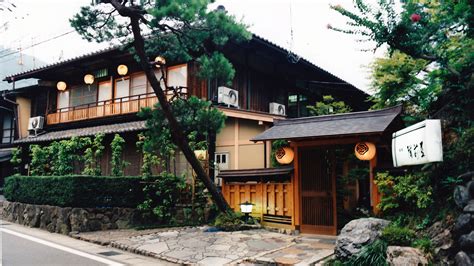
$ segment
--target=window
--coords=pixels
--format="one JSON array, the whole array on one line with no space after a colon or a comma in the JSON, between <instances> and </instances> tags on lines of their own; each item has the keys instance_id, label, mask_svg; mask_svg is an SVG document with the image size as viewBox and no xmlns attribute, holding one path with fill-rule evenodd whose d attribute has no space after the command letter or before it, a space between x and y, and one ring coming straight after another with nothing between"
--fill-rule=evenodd
<instances>
[{"instance_id":1,"label":"window","mask_svg":"<svg viewBox=\"0 0 474 266\"><path fill-rule=\"evenodd\" d=\"M14 127L12 115L8 113L4 113L6 114L3 114L2 132L2 139L1 143L3 144L10 143L13 141Z\"/></svg>"},{"instance_id":2,"label":"window","mask_svg":"<svg viewBox=\"0 0 474 266\"><path fill-rule=\"evenodd\" d=\"M58 109L67 108L69 107L69 90L61 92L58 93L58 105L57 107ZM64 111L66 111L65 109Z\"/></svg>"},{"instance_id":3,"label":"window","mask_svg":"<svg viewBox=\"0 0 474 266\"><path fill-rule=\"evenodd\" d=\"M222 184L222 180L221 178L217 178L217 174L218 175L220 170L228 170L229 168L229 153L227 152L216 152L215 155L215 163L216 167L214 179L216 185L221 186Z\"/></svg>"},{"instance_id":4,"label":"window","mask_svg":"<svg viewBox=\"0 0 474 266\"><path fill-rule=\"evenodd\" d=\"M94 84L90 85L85 85L75 86L71 88L70 93L70 99L69 103L70 107L75 107L84 105L92 103L95 103L97 99L97 84Z\"/></svg>"},{"instance_id":5,"label":"window","mask_svg":"<svg viewBox=\"0 0 474 266\"><path fill-rule=\"evenodd\" d=\"M103 105L104 103L104 101L108 101L112 99L112 88L110 80L105 82L103 82L99 83L98 88L98 99L99 105Z\"/></svg>"},{"instance_id":6,"label":"window","mask_svg":"<svg viewBox=\"0 0 474 266\"><path fill-rule=\"evenodd\" d=\"M147 79L145 74L136 74L138 75L133 75L131 79L130 94L131 96L146 94L147 92ZM132 99L136 99L139 97L132 97Z\"/></svg>"},{"instance_id":7,"label":"window","mask_svg":"<svg viewBox=\"0 0 474 266\"><path fill-rule=\"evenodd\" d=\"M117 79L116 82L115 95L115 99L126 97L130 95L129 86L130 88L130 80L129 78L125 78L123 79ZM121 100L126 102L128 99L129 98L125 98ZM116 102L119 102L120 100L116 100Z\"/></svg>"},{"instance_id":8,"label":"window","mask_svg":"<svg viewBox=\"0 0 474 266\"><path fill-rule=\"evenodd\" d=\"M176 66L170 67L168 69L167 80L169 88L170 87L187 87L187 65L185 64L183 65Z\"/></svg>"}]
</instances>

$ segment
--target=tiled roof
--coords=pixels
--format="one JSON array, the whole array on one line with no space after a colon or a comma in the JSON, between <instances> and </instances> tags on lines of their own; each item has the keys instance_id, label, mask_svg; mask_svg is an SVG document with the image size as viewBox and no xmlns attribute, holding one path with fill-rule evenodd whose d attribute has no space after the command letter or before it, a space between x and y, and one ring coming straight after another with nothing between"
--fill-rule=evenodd
<instances>
[{"instance_id":1,"label":"tiled roof","mask_svg":"<svg viewBox=\"0 0 474 266\"><path fill-rule=\"evenodd\" d=\"M0 162L4 162L5 161L10 160L12 153L13 149L11 148L6 148L4 149L0 149Z\"/></svg>"},{"instance_id":2,"label":"tiled roof","mask_svg":"<svg viewBox=\"0 0 474 266\"><path fill-rule=\"evenodd\" d=\"M383 133L401 112L402 108L400 105L395 107L379 110L330 115L309 117L283 120L276 120L274 126L253 138L252 141L274 140L281 139L292 139L315 138L335 136L343 136L369 134L378 134Z\"/></svg>"},{"instance_id":3,"label":"tiled roof","mask_svg":"<svg viewBox=\"0 0 474 266\"><path fill-rule=\"evenodd\" d=\"M223 170L219 171L218 177L224 178L229 177L262 177L284 175L291 173L294 169L293 166L282 166L284 167L268 168L253 169L231 170Z\"/></svg>"},{"instance_id":4,"label":"tiled roof","mask_svg":"<svg viewBox=\"0 0 474 266\"><path fill-rule=\"evenodd\" d=\"M50 64L18 73L7 76L2 80L11 82L15 80L26 78L31 78L35 73L51 69L72 63L76 61L84 59L104 53L120 49L124 45L112 45L113 46L93 52L82 55ZM263 37L253 34L253 40L262 42L271 47L283 53L288 53L292 52ZM337 79L350 85L355 88L357 88L351 84L350 84L333 74L325 70L311 62L297 55L300 59L299 60L300 63L310 66L311 68L315 68Z\"/></svg>"},{"instance_id":5,"label":"tiled roof","mask_svg":"<svg viewBox=\"0 0 474 266\"><path fill-rule=\"evenodd\" d=\"M43 142L63 139L67 139L75 136L78 137L93 136L99 133L109 134L135 131L146 130L145 121L135 121L133 122L120 123L118 124L104 125L74 129L70 129L66 130L49 132L39 135L35 137L30 137L16 140L14 143L30 143Z\"/></svg>"}]
</instances>

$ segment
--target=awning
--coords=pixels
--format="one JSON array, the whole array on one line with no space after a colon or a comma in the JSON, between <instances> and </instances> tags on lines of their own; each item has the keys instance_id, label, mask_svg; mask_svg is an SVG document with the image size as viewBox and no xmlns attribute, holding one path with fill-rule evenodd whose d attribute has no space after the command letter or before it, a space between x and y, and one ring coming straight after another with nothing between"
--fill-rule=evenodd
<instances>
[{"instance_id":1,"label":"awning","mask_svg":"<svg viewBox=\"0 0 474 266\"><path fill-rule=\"evenodd\" d=\"M388 108L380 110L348 113L342 114L318 116L283 120L275 120L274 126L253 138L252 141L276 140L281 139L294 140L311 138L338 137L356 135L367 135L382 134L400 114L402 110L401 105L396 107Z\"/></svg>"},{"instance_id":2,"label":"awning","mask_svg":"<svg viewBox=\"0 0 474 266\"><path fill-rule=\"evenodd\" d=\"M66 130L49 132L39 135L35 137L32 136L14 141L15 144L24 143L30 143L43 142L64 139L68 139L72 137L78 137L93 136L99 133L109 134L135 131L146 130L145 121L133 121L133 122L105 125Z\"/></svg>"},{"instance_id":3,"label":"awning","mask_svg":"<svg viewBox=\"0 0 474 266\"><path fill-rule=\"evenodd\" d=\"M218 177L222 178L245 177L260 177L279 176L286 175L290 174L293 170L293 166L284 166L286 167L268 168L252 169L230 170L223 170L219 171Z\"/></svg>"},{"instance_id":4,"label":"awning","mask_svg":"<svg viewBox=\"0 0 474 266\"><path fill-rule=\"evenodd\" d=\"M5 149L0 149L0 162L4 162L10 160L12 156L12 154L13 148L3 148Z\"/></svg>"}]
</instances>

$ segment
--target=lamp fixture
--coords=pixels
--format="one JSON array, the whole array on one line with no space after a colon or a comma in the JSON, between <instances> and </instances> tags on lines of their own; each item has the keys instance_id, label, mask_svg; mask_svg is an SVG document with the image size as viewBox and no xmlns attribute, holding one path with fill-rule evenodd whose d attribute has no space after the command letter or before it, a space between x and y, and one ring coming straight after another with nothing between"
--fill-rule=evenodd
<instances>
[{"instance_id":1,"label":"lamp fixture","mask_svg":"<svg viewBox=\"0 0 474 266\"><path fill-rule=\"evenodd\" d=\"M203 161L207 160L207 151L205 150L195 150L194 152L197 159L201 161Z\"/></svg>"},{"instance_id":2,"label":"lamp fixture","mask_svg":"<svg viewBox=\"0 0 474 266\"><path fill-rule=\"evenodd\" d=\"M376 153L376 147L374 143L368 142L360 142L356 144L354 150L356 157L360 160L371 160L375 157Z\"/></svg>"},{"instance_id":3,"label":"lamp fixture","mask_svg":"<svg viewBox=\"0 0 474 266\"><path fill-rule=\"evenodd\" d=\"M160 67L161 65L165 65L166 63L166 62L165 58L161 56L157 56L155 59L155 63L157 63L157 65L155 66Z\"/></svg>"},{"instance_id":4,"label":"lamp fixture","mask_svg":"<svg viewBox=\"0 0 474 266\"><path fill-rule=\"evenodd\" d=\"M245 221L248 221L250 213L252 212L253 204L247 201L245 202L240 204L240 209L242 214L243 213L245 216Z\"/></svg>"},{"instance_id":5,"label":"lamp fixture","mask_svg":"<svg viewBox=\"0 0 474 266\"><path fill-rule=\"evenodd\" d=\"M58 81L60 82L57 82L56 86L59 91L65 91L67 87L67 86L66 82L62 81Z\"/></svg>"},{"instance_id":6,"label":"lamp fixture","mask_svg":"<svg viewBox=\"0 0 474 266\"><path fill-rule=\"evenodd\" d=\"M281 164L290 164L294 159L294 152L292 148L288 147L280 147L275 153L276 160Z\"/></svg>"},{"instance_id":7,"label":"lamp fixture","mask_svg":"<svg viewBox=\"0 0 474 266\"><path fill-rule=\"evenodd\" d=\"M91 74L87 74L84 76L84 80L85 84L89 85L93 84L94 80L94 76Z\"/></svg>"},{"instance_id":8,"label":"lamp fixture","mask_svg":"<svg viewBox=\"0 0 474 266\"><path fill-rule=\"evenodd\" d=\"M122 64L118 66L117 69L117 73L122 76L125 76L128 72L128 67L126 65Z\"/></svg>"}]
</instances>

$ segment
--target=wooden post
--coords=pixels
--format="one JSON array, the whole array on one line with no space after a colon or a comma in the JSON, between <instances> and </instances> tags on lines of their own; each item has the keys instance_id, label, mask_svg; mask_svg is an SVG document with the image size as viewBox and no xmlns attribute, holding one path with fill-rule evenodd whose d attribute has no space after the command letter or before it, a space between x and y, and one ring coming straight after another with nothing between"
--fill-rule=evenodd
<instances>
[{"instance_id":1,"label":"wooden post","mask_svg":"<svg viewBox=\"0 0 474 266\"><path fill-rule=\"evenodd\" d=\"M301 222L300 218L300 189L299 191L300 185L299 164L299 151L298 147L295 143L291 143L294 150L294 155L295 153L293 165L294 165L294 172L292 177L293 189L293 209L292 226L294 226L298 231Z\"/></svg>"},{"instance_id":2,"label":"wooden post","mask_svg":"<svg viewBox=\"0 0 474 266\"><path fill-rule=\"evenodd\" d=\"M377 156L375 156L370 162L369 166L370 168L370 188L371 186L370 193L371 197L370 200L373 210L373 211L376 215L379 211L380 210L376 207L380 202L379 191L378 193L378 188L374 181L375 180L374 171L375 166L376 168L377 160Z\"/></svg>"}]
</instances>

